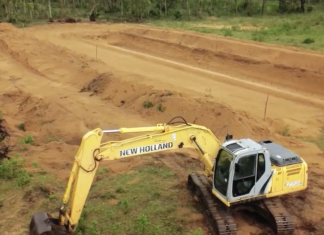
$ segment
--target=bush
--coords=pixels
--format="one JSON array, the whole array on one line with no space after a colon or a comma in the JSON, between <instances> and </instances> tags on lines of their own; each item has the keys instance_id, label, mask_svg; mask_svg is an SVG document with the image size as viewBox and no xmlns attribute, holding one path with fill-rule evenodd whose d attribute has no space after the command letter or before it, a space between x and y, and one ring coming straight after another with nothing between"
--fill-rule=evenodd
<instances>
[{"instance_id":1,"label":"bush","mask_svg":"<svg viewBox=\"0 0 324 235\"><path fill-rule=\"evenodd\" d=\"M34 142L34 141L33 137L32 137L28 135L28 136L21 140L20 143L23 144L33 144Z\"/></svg>"},{"instance_id":2,"label":"bush","mask_svg":"<svg viewBox=\"0 0 324 235\"><path fill-rule=\"evenodd\" d=\"M146 108L150 108L154 106L153 102L149 101L145 100L147 101L144 101L143 106Z\"/></svg>"},{"instance_id":3,"label":"bush","mask_svg":"<svg viewBox=\"0 0 324 235\"><path fill-rule=\"evenodd\" d=\"M305 44L310 44L315 42L315 40L311 38L307 38L302 42Z\"/></svg>"},{"instance_id":4,"label":"bush","mask_svg":"<svg viewBox=\"0 0 324 235\"><path fill-rule=\"evenodd\" d=\"M22 187L29 183L31 180L31 178L28 173L23 167L24 162L26 161L23 159L19 159L19 155L17 153L15 156L9 159L3 159L3 160L0 165L0 179L16 180L15 181L15 182L18 187Z\"/></svg>"},{"instance_id":5,"label":"bush","mask_svg":"<svg viewBox=\"0 0 324 235\"><path fill-rule=\"evenodd\" d=\"M265 30L258 30L260 31L256 31L252 33L252 39L253 41L264 42L267 36L267 31Z\"/></svg>"}]
</instances>

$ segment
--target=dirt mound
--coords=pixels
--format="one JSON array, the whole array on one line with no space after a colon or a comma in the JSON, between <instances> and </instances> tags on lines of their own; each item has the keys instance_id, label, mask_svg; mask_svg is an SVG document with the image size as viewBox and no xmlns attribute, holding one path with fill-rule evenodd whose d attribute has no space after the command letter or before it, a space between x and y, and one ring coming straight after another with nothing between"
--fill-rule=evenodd
<instances>
[{"instance_id":1,"label":"dirt mound","mask_svg":"<svg viewBox=\"0 0 324 235\"><path fill-rule=\"evenodd\" d=\"M168 42L181 45L192 48L199 48L211 51L216 51L219 53L232 54L232 56L242 56L242 58L246 58L259 63L268 63L282 65L296 69L304 69L308 71L320 70L318 72L323 71L324 67L322 63L324 59L324 54L315 52L307 53L301 50L290 50L284 47L280 50L277 46L267 45L256 43L244 42L240 40L231 39L196 33L184 33L180 31L163 30L146 27L132 27L125 30L121 31L122 34L126 34L134 36L138 36L149 39ZM295 58L293 66L287 59L288 58ZM308 60L306 64L304 60Z\"/></svg>"},{"instance_id":2,"label":"dirt mound","mask_svg":"<svg viewBox=\"0 0 324 235\"><path fill-rule=\"evenodd\" d=\"M236 136L237 138L245 136L253 136L256 138L267 138L270 134L269 129L264 125L259 124L259 120L252 117L245 111L235 112L225 105L211 101L207 98L212 94L206 93L205 98L191 98L185 93L172 92L167 90L152 89L152 87L140 83L135 79L125 80L109 72L109 77L102 75L94 79L82 89L83 91L94 92L100 95L103 101L110 103L129 112L134 112L142 116L145 120L149 120L154 125L157 123L164 123L173 118L173 114L184 117L188 122L206 126L212 130L219 137L225 136L228 131Z\"/></svg>"},{"instance_id":3,"label":"dirt mound","mask_svg":"<svg viewBox=\"0 0 324 235\"><path fill-rule=\"evenodd\" d=\"M64 78L66 82L71 82L76 86L88 80L87 74L91 79L98 74L96 70L92 68L93 63L99 63L94 60L84 55L81 55L82 59L78 59L80 55L72 53L67 49L56 46L46 40L42 41L37 38L32 34L28 34L28 40L26 34L20 31L9 32L6 37L2 34L0 34L0 50L5 54L21 65L30 72L39 78L45 77L49 81L45 81L48 83L46 89L56 87L67 88L59 79ZM22 78L24 74L22 74L14 79L17 80ZM18 40L7 40L8 37L16 38ZM42 47L34 47L33 44L42 45ZM24 48L24 50L19 50L20 46ZM44 59L40 62L40 58ZM56 84L55 81L59 81Z\"/></svg>"},{"instance_id":4,"label":"dirt mound","mask_svg":"<svg viewBox=\"0 0 324 235\"><path fill-rule=\"evenodd\" d=\"M44 197L42 198L47 198L56 191L56 188L51 185L47 184L49 185L42 185L34 187L31 189L25 192L23 199L30 204L33 204L38 201L39 198Z\"/></svg>"},{"instance_id":5,"label":"dirt mound","mask_svg":"<svg viewBox=\"0 0 324 235\"><path fill-rule=\"evenodd\" d=\"M256 81L279 88L283 88L298 92L303 92L320 95L322 94L320 87L324 86L323 80L321 78L324 73L324 54L307 53L297 50L279 49L271 46L260 44L253 44L235 40L226 39L194 33L185 33L177 31L153 29L148 27L139 27L141 26L130 27L126 26L119 30L111 29L110 33L102 34L95 36L87 34L86 38L94 39L93 38L104 40L109 44L142 52L176 61L181 61L194 66L243 78L247 80ZM294 62L290 63L292 58ZM265 75L264 71L268 71Z\"/></svg>"},{"instance_id":6,"label":"dirt mound","mask_svg":"<svg viewBox=\"0 0 324 235\"><path fill-rule=\"evenodd\" d=\"M80 92L92 92L96 94L98 93L102 93L106 88L106 87L109 82L110 77L111 79L112 73L103 73L105 74L101 74L95 78L88 84L81 89Z\"/></svg>"},{"instance_id":7,"label":"dirt mound","mask_svg":"<svg viewBox=\"0 0 324 235\"><path fill-rule=\"evenodd\" d=\"M17 32L18 30L16 27L9 23L5 23L4 22L0 23L0 32L3 33L13 32Z\"/></svg>"},{"instance_id":8,"label":"dirt mound","mask_svg":"<svg viewBox=\"0 0 324 235\"><path fill-rule=\"evenodd\" d=\"M40 98L18 91L19 92L6 93L0 96L0 101L4 103L3 108L8 110L8 115L15 116L15 119L9 119L12 129L21 130L17 132L16 131L11 142L14 145L22 139L32 135L33 140L33 144L37 146L47 144L51 142L61 142L74 145L80 143L80 139L85 132L80 131L79 123L75 121L74 115L69 113L65 107L55 102L51 102L51 100L46 98ZM62 123L70 125L70 129L62 128L61 129Z\"/></svg>"}]
</instances>

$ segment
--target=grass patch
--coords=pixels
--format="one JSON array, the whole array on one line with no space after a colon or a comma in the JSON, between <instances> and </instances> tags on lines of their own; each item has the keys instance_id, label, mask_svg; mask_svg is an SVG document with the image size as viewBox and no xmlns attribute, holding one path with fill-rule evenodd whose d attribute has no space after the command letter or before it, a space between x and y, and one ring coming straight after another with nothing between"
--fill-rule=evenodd
<instances>
[{"instance_id":1,"label":"grass patch","mask_svg":"<svg viewBox=\"0 0 324 235\"><path fill-rule=\"evenodd\" d=\"M154 26L166 28L180 29L190 31L194 31L209 34L213 34L246 40L250 40L267 43L288 46L299 47L307 49L324 51L324 38L321 33L324 32L324 17L321 10L319 9L313 12L302 14L269 15L251 17L239 16L224 16L213 19L209 19L193 21L183 21L161 20L151 21L147 24Z\"/></svg>"},{"instance_id":2,"label":"grass patch","mask_svg":"<svg viewBox=\"0 0 324 235\"><path fill-rule=\"evenodd\" d=\"M100 169L93 184L77 228L77 235L117 234L152 235L162 235L166 234L175 235L202 235L201 230L190 231L186 215L179 215L178 208L184 206L194 210L194 203L186 205L180 200L179 195L184 191L179 186L179 178L169 168L158 166L143 166L134 168L128 173L121 175L109 175L109 168ZM0 186L0 207L4 212L4 220L0 221L1 230L11 232L15 224L26 224L36 211L45 211L56 217L61 199L67 182L60 182L52 175L45 172L34 161L29 171L23 168L24 162L17 155L8 160L4 160L0 166L0 178L2 182ZM10 220L11 216L16 216L18 220ZM18 186L23 182L23 187Z\"/></svg>"},{"instance_id":3,"label":"grass patch","mask_svg":"<svg viewBox=\"0 0 324 235\"><path fill-rule=\"evenodd\" d=\"M107 173L109 170L107 167L103 167L103 168L98 169L97 174L100 175Z\"/></svg>"},{"instance_id":4,"label":"grass patch","mask_svg":"<svg viewBox=\"0 0 324 235\"><path fill-rule=\"evenodd\" d=\"M301 138L305 141L306 141L316 144L324 153L324 128L323 126L320 130L320 134L315 138L311 137L307 137Z\"/></svg>"},{"instance_id":5,"label":"grass patch","mask_svg":"<svg viewBox=\"0 0 324 235\"><path fill-rule=\"evenodd\" d=\"M157 109L158 111L163 112L166 110L166 107L161 104L158 104Z\"/></svg>"},{"instance_id":6,"label":"grass patch","mask_svg":"<svg viewBox=\"0 0 324 235\"><path fill-rule=\"evenodd\" d=\"M18 126L18 129L22 131L25 131L25 127L24 123L20 123Z\"/></svg>"},{"instance_id":7,"label":"grass patch","mask_svg":"<svg viewBox=\"0 0 324 235\"><path fill-rule=\"evenodd\" d=\"M286 125L284 129L278 133L281 135L284 136L290 136L290 129L289 125Z\"/></svg>"},{"instance_id":8,"label":"grass patch","mask_svg":"<svg viewBox=\"0 0 324 235\"><path fill-rule=\"evenodd\" d=\"M4 159L0 164L0 178L1 182L0 187L0 208L3 214L3 218L0 222L0 231L1 235L5 231L10 234L17 232L17 225L21 225L26 226L29 222L33 214L37 211L46 211L57 216L57 210L61 197L63 194L65 185L60 184L54 176L46 173L36 165L33 164L33 170L25 169L24 167L25 159L20 158L17 153L9 159ZM13 216L17 219L12 220Z\"/></svg>"},{"instance_id":9,"label":"grass patch","mask_svg":"<svg viewBox=\"0 0 324 235\"><path fill-rule=\"evenodd\" d=\"M147 100L143 102L143 107L146 108L150 108L154 106L153 102Z\"/></svg>"},{"instance_id":10,"label":"grass patch","mask_svg":"<svg viewBox=\"0 0 324 235\"><path fill-rule=\"evenodd\" d=\"M30 175L28 173L23 167L24 163L25 163L25 159L23 159L19 158L19 154L15 154L14 156L9 158L9 159L6 158L1 161L0 168L0 179L14 181L14 184L19 187L23 187L29 183L30 183L31 179Z\"/></svg>"},{"instance_id":11,"label":"grass patch","mask_svg":"<svg viewBox=\"0 0 324 235\"><path fill-rule=\"evenodd\" d=\"M47 137L45 141L47 143L55 141L59 141L59 138L57 136L53 136L51 135Z\"/></svg>"},{"instance_id":12,"label":"grass patch","mask_svg":"<svg viewBox=\"0 0 324 235\"><path fill-rule=\"evenodd\" d=\"M27 136L21 140L20 139L20 144L33 144L34 142L34 140L32 136L29 135Z\"/></svg>"},{"instance_id":13,"label":"grass patch","mask_svg":"<svg viewBox=\"0 0 324 235\"><path fill-rule=\"evenodd\" d=\"M137 235L144 234L154 235L163 234L186 234L191 231L187 231L181 218L177 215L178 197L181 190L177 187L178 183L178 179L172 171L164 167L146 166L134 168L131 173L127 174L97 178L90 192L89 197L82 215L78 229L77 234L133 234ZM192 230L190 234L200 234L199 231L195 233ZM108 224L104 221L110 221Z\"/></svg>"}]
</instances>

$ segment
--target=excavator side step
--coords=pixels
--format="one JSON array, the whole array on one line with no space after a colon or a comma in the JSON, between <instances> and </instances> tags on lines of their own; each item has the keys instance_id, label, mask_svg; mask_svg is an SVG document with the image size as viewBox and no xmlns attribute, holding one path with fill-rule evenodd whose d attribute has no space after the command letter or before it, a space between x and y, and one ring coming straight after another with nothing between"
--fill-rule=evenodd
<instances>
[{"instance_id":1,"label":"excavator side step","mask_svg":"<svg viewBox=\"0 0 324 235\"><path fill-rule=\"evenodd\" d=\"M212 193L211 185L205 175L197 173L193 173L188 176L188 187L193 194L198 197L199 201L203 207L204 211L210 222L213 231L213 235L237 235L237 226L229 210L219 201L215 197Z\"/></svg>"}]
</instances>

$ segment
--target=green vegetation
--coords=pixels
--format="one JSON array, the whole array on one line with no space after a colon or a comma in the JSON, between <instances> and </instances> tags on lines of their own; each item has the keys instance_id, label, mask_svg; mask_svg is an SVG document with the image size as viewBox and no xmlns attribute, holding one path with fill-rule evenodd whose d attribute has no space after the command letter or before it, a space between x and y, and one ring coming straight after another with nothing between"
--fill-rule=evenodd
<instances>
[{"instance_id":1,"label":"green vegetation","mask_svg":"<svg viewBox=\"0 0 324 235\"><path fill-rule=\"evenodd\" d=\"M106 167L104 167L99 169L98 168L97 174L101 175L106 173L110 170Z\"/></svg>"},{"instance_id":2,"label":"green vegetation","mask_svg":"<svg viewBox=\"0 0 324 235\"><path fill-rule=\"evenodd\" d=\"M324 153L324 128L323 126L320 130L320 132L318 136L319 137L313 138L315 137L310 137L302 138L303 140L316 144Z\"/></svg>"},{"instance_id":3,"label":"green vegetation","mask_svg":"<svg viewBox=\"0 0 324 235\"><path fill-rule=\"evenodd\" d=\"M22 131L25 131L25 127L24 123L20 123L18 126L18 129Z\"/></svg>"},{"instance_id":4,"label":"green vegetation","mask_svg":"<svg viewBox=\"0 0 324 235\"><path fill-rule=\"evenodd\" d=\"M282 129L284 130L278 133L281 134L283 136L290 136L290 129L289 125L286 125L284 129Z\"/></svg>"},{"instance_id":5,"label":"green vegetation","mask_svg":"<svg viewBox=\"0 0 324 235\"><path fill-rule=\"evenodd\" d=\"M179 213L178 208L186 207L190 209L194 210L193 204L189 203L183 204L179 197L183 189L179 188L179 179L172 171L165 167L153 165L134 168L126 174L118 175L110 175L108 168L103 167L99 170L92 187L78 226L76 234L81 235L112 234L130 234L139 235L146 234L150 235L175 234L201 235L201 229L194 231L189 231L187 224L191 221L186 221L187 215ZM57 217L57 208L65 189L66 184L58 180L52 175L43 171L36 162L32 162L32 167L27 170L24 167L25 160L20 158L17 153L15 156L8 159L4 159L0 165L0 180L2 180L0 188L0 207L5 211L12 209L13 201L19 202L18 207L9 213L18 213L22 224L30 220L32 215L36 211L46 211ZM9 229L16 221L4 220L0 225L4 229Z\"/></svg>"},{"instance_id":6,"label":"green vegetation","mask_svg":"<svg viewBox=\"0 0 324 235\"><path fill-rule=\"evenodd\" d=\"M158 111L163 112L166 110L166 106L165 108L162 104L158 104L157 109Z\"/></svg>"},{"instance_id":7,"label":"green vegetation","mask_svg":"<svg viewBox=\"0 0 324 235\"><path fill-rule=\"evenodd\" d=\"M1 162L0 167L0 179L9 180L14 180L15 185L19 187L23 187L29 183L30 183L31 179L29 174L28 173L23 167L25 160L19 158L19 154L16 154L12 157L3 159Z\"/></svg>"},{"instance_id":8,"label":"green vegetation","mask_svg":"<svg viewBox=\"0 0 324 235\"><path fill-rule=\"evenodd\" d=\"M324 0L265 0L261 1L243 0L138 0L100 0L96 1L74 0L59 1L55 0L43 1L37 0L15 1L8 1L0 0L3 6L0 10L0 20L6 21L19 25L27 25L50 19L66 19L71 17L76 19L120 22L140 21L156 26L188 30L256 41L301 47L316 50L324 50L324 38L321 34L324 30Z\"/></svg>"},{"instance_id":9,"label":"green vegetation","mask_svg":"<svg viewBox=\"0 0 324 235\"><path fill-rule=\"evenodd\" d=\"M16 154L8 159L3 159L0 165L0 178L1 182L0 187L0 193L1 205L4 217L9 217L0 222L1 231L10 231L11 228L18 223L20 223L24 226L30 221L32 214L36 211L47 211L54 214L56 216L58 205L65 185L63 185L52 175L48 174L38 167L36 163L33 163L33 169L25 169L25 159L23 159ZM17 219L11 221L10 216L15 216Z\"/></svg>"},{"instance_id":10,"label":"green vegetation","mask_svg":"<svg viewBox=\"0 0 324 235\"><path fill-rule=\"evenodd\" d=\"M34 140L32 136L29 135L27 136L21 140L20 139L20 144L33 144L34 142Z\"/></svg>"},{"instance_id":11,"label":"green vegetation","mask_svg":"<svg viewBox=\"0 0 324 235\"><path fill-rule=\"evenodd\" d=\"M300 47L313 50L324 50L324 39L321 34L324 30L324 10L307 14L295 14L285 15L244 17L244 16L212 18L205 20L201 20L194 22L176 21L164 20L152 21L148 24L160 27L168 28L181 29L203 33L220 35L222 36L268 43L289 46Z\"/></svg>"},{"instance_id":12,"label":"green vegetation","mask_svg":"<svg viewBox=\"0 0 324 235\"><path fill-rule=\"evenodd\" d=\"M50 134L46 139L45 142L48 143L54 141L59 141L59 137L55 136L54 136Z\"/></svg>"},{"instance_id":13,"label":"green vegetation","mask_svg":"<svg viewBox=\"0 0 324 235\"><path fill-rule=\"evenodd\" d=\"M183 221L183 215L179 215L177 211L179 200L179 195L183 189L179 189L177 176L168 168L155 166L143 166L141 167L133 168L131 172L121 175L111 176L106 173L102 172L98 175L89 195L89 199L86 205L81 218L77 233L78 235L93 234L146 234L150 235L167 234L185 234L189 232L189 234L201 234L200 230L190 232L185 227L185 221Z\"/></svg>"},{"instance_id":14,"label":"green vegetation","mask_svg":"<svg viewBox=\"0 0 324 235\"><path fill-rule=\"evenodd\" d=\"M154 106L153 102L147 100L143 102L143 107L146 108L150 108Z\"/></svg>"},{"instance_id":15,"label":"green vegetation","mask_svg":"<svg viewBox=\"0 0 324 235\"><path fill-rule=\"evenodd\" d=\"M149 165L134 168L125 174L117 175L110 175L107 167L100 168L93 184L77 229L77 235L122 234L130 234L139 235L146 234L150 235L175 234L201 235L201 229L193 231L188 229L190 221L185 220L189 217L184 213L180 213L178 209L186 207L195 211L194 204L189 202L185 203L180 199L184 189L179 186L179 179L175 173L162 165ZM26 225L26 221L30 221L32 215L37 211L45 211L53 216L57 216L58 208L67 182L58 179L53 175L42 170L36 161L29 162L30 167L26 168L26 159L22 158L16 153L5 158L0 161L0 208L4 211L3 218L10 218L0 221L1 231L11 231L14 224ZM35 141L32 136L28 135L21 140L19 144L31 144ZM11 220L13 216L19 219Z\"/></svg>"},{"instance_id":16,"label":"green vegetation","mask_svg":"<svg viewBox=\"0 0 324 235\"><path fill-rule=\"evenodd\" d=\"M247 16L271 15L301 13L310 13L317 10L322 4L322 0L309 0L306 4L305 0L265 0L261 1L243 0L163 0L101 0L96 1L78 0L50 0L46 1L36 0L28 0L22 1L16 0L10 1L0 0L1 6L0 16L8 21L13 23L20 22L29 23L35 20L44 19L55 19L69 17L88 18L92 12L92 20L100 19L113 20L132 20L155 19L167 18L175 20L184 20L201 19L205 17L212 16L220 17L238 15Z\"/></svg>"}]
</instances>

